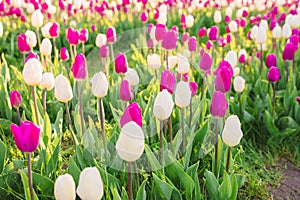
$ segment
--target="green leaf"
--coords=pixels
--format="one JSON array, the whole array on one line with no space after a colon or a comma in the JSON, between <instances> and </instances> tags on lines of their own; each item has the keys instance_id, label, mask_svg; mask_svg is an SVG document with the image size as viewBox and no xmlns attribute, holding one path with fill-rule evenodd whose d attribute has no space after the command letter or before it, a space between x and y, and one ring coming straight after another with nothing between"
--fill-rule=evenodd
<instances>
[{"instance_id":1,"label":"green leaf","mask_svg":"<svg viewBox=\"0 0 300 200\"><path fill-rule=\"evenodd\" d=\"M74 156L70 157L69 161L68 172L71 176L72 175L73 178L76 184L77 185L78 185L79 177L81 172L79 168L75 162L73 157Z\"/></svg>"},{"instance_id":2,"label":"green leaf","mask_svg":"<svg viewBox=\"0 0 300 200\"><path fill-rule=\"evenodd\" d=\"M10 125L13 123L11 121L6 119L0 118L0 129L3 129L5 131L10 132Z\"/></svg>"},{"instance_id":3,"label":"green leaf","mask_svg":"<svg viewBox=\"0 0 300 200\"><path fill-rule=\"evenodd\" d=\"M154 181L159 190L159 194L161 198L165 199L170 200L172 195L172 191L173 189L171 185L164 181L163 181L157 176L153 173L152 173Z\"/></svg>"},{"instance_id":4,"label":"green leaf","mask_svg":"<svg viewBox=\"0 0 300 200\"><path fill-rule=\"evenodd\" d=\"M273 135L278 134L279 130L275 125L273 120L270 114L267 110L265 110L264 117L264 121L267 129L270 134Z\"/></svg>"},{"instance_id":5,"label":"green leaf","mask_svg":"<svg viewBox=\"0 0 300 200\"><path fill-rule=\"evenodd\" d=\"M51 123L49 117L47 113L45 113L44 120L44 127L43 140L46 147L47 147L49 141L50 142L51 140L52 132Z\"/></svg>"},{"instance_id":6,"label":"green leaf","mask_svg":"<svg viewBox=\"0 0 300 200\"><path fill-rule=\"evenodd\" d=\"M204 175L206 178L206 188L209 194L210 199L214 200L218 200L219 198L218 192L219 184L214 174L211 172L207 170L206 170L204 174Z\"/></svg>"},{"instance_id":7,"label":"green leaf","mask_svg":"<svg viewBox=\"0 0 300 200\"><path fill-rule=\"evenodd\" d=\"M33 172L32 173L33 179L33 183L36 188L40 188L38 189L43 193L41 194L53 195L54 187L54 182L50 179L49 178L37 173Z\"/></svg>"},{"instance_id":8,"label":"green leaf","mask_svg":"<svg viewBox=\"0 0 300 200\"><path fill-rule=\"evenodd\" d=\"M199 160L198 162L188 168L186 171L193 180L195 186L194 191L193 199L200 198L201 194L200 191L200 187L198 175L197 171L199 166Z\"/></svg>"},{"instance_id":9,"label":"green leaf","mask_svg":"<svg viewBox=\"0 0 300 200\"><path fill-rule=\"evenodd\" d=\"M57 134L62 133L63 116L63 111L61 107L60 108L60 109L58 113L57 114L56 120L54 125L56 133Z\"/></svg>"},{"instance_id":10,"label":"green leaf","mask_svg":"<svg viewBox=\"0 0 300 200\"><path fill-rule=\"evenodd\" d=\"M231 185L232 192L230 198L229 196L229 200L235 200L237 196L238 192L238 183L235 175L233 173L230 177Z\"/></svg>"},{"instance_id":11,"label":"green leaf","mask_svg":"<svg viewBox=\"0 0 300 200\"><path fill-rule=\"evenodd\" d=\"M156 157L152 151L151 151L150 147L146 144L145 145L145 149L146 155L148 159L151 166L151 169L154 171L161 169L161 166L159 162L156 158Z\"/></svg>"},{"instance_id":12,"label":"green leaf","mask_svg":"<svg viewBox=\"0 0 300 200\"><path fill-rule=\"evenodd\" d=\"M114 200L122 200L122 199L119 194L117 188L113 187L115 188L111 188L111 190L113 197Z\"/></svg>"},{"instance_id":13,"label":"green leaf","mask_svg":"<svg viewBox=\"0 0 300 200\"><path fill-rule=\"evenodd\" d=\"M231 184L229 176L226 172L226 170L223 177L223 181L222 184L218 187L219 197L220 200L227 200L231 195L232 191Z\"/></svg>"},{"instance_id":14,"label":"green leaf","mask_svg":"<svg viewBox=\"0 0 300 200\"><path fill-rule=\"evenodd\" d=\"M54 151L47 165L47 176L48 176L53 173L55 173L57 166L58 162L58 158L60 149L60 143L58 143L57 146L56 146Z\"/></svg>"},{"instance_id":15,"label":"green leaf","mask_svg":"<svg viewBox=\"0 0 300 200\"><path fill-rule=\"evenodd\" d=\"M0 174L1 174L4 168L5 161L7 153L7 148L5 144L0 140Z\"/></svg>"},{"instance_id":16,"label":"green leaf","mask_svg":"<svg viewBox=\"0 0 300 200\"><path fill-rule=\"evenodd\" d=\"M238 188L240 188L244 185L245 181L245 177L246 179L245 175L239 174L235 174L238 185Z\"/></svg>"},{"instance_id":17,"label":"green leaf","mask_svg":"<svg viewBox=\"0 0 300 200\"><path fill-rule=\"evenodd\" d=\"M28 178L24 171L26 170L21 170L20 173L23 186L26 200L31 200L30 195L30 190L28 180ZM34 198L34 200L38 200L38 198L33 188Z\"/></svg>"},{"instance_id":18,"label":"green leaf","mask_svg":"<svg viewBox=\"0 0 300 200\"><path fill-rule=\"evenodd\" d=\"M136 200L146 200L147 198L145 187L145 185L147 181L145 179L142 184L140 186L137 193Z\"/></svg>"}]
</instances>

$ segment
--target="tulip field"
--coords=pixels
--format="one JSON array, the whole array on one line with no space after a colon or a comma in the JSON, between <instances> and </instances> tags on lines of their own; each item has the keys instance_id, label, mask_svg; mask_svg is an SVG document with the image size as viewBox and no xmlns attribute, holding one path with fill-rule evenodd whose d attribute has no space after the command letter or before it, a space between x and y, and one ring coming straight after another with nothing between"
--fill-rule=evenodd
<instances>
[{"instance_id":1,"label":"tulip field","mask_svg":"<svg viewBox=\"0 0 300 200\"><path fill-rule=\"evenodd\" d=\"M133 200L160 199L169 200L199 200L203 199L222 200L249 199L300 199L300 63L299 54L300 30L300 2L295 0L117 0L0 0L0 199L36 200L40 199L73 200L77 199L88 200Z\"/></svg>"}]
</instances>

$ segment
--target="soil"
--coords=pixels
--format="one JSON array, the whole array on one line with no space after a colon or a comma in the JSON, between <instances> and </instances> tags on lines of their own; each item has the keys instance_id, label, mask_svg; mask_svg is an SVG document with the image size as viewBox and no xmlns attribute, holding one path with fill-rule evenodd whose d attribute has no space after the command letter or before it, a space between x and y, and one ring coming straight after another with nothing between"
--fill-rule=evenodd
<instances>
[{"instance_id":1,"label":"soil","mask_svg":"<svg viewBox=\"0 0 300 200\"><path fill-rule=\"evenodd\" d=\"M285 160L278 161L285 166L284 170L283 171L283 176L279 185L279 186L272 191L272 196L274 200L299 200L300 198L300 169L294 165L289 161Z\"/></svg>"}]
</instances>

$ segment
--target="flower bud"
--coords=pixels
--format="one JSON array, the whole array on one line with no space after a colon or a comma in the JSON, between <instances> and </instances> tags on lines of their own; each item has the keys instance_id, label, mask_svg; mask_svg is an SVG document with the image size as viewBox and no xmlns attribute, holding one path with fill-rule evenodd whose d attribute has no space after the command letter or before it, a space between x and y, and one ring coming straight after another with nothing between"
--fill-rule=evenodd
<instances>
[{"instance_id":1,"label":"flower bud","mask_svg":"<svg viewBox=\"0 0 300 200\"><path fill-rule=\"evenodd\" d=\"M117 53L115 63L115 69L116 73L121 74L126 73L127 71L128 65L126 55L122 53Z\"/></svg>"},{"instance_id":2,"label":"flower bud","mask_svg":"<svg viewBox=\"0 0 300 200\"><path fill-rule=\"evenodd\" d=\"M170 69L173 69L178 63L178 57L176 56L168 56L168 67L166 68Z\"/></svg>"},{"instance_id":3,"label":"flower bud","mask_svg":"<svg viewBox=\"0 0 300 200\"><path fill-rule=\"evenodd\" d=\"M32 31L28 30L25 32L26 38L27 43L30 47L31 48L35 47L37 43L37 41L36 34Z\"/></svg>"},{"instance_id":4,"label":"flower bud","mask_svg":"<svg viewBox=\"0 0 300 200\"><path fill-rule=\"evenodd\" d=\"M137 86L139 84L140 80L139 76L135 69L129 68L128 67L127 73L126 71L124 79L128 81L130 86Z\"/></svg>"},{"instance_id":5,"label":"flower bud","mask_svg":"<svg viewBox=\"0 0 300 200\"><path fill-rule=\"evenodd\" d=\"M68 28L67 31L67 37L66 35L68 42L72 45L77 45L79 42L79 33L78 31L73 29L74 28Z\"/></svg>"},{"instance_id":6,"label":"flower bud","mask_svg":"<svg viewBox=\"0 0 300 200\"><path fill-rule=\"evenodd\" d=\"M98 98L102 98L106 96L108 91L108 88L109 84L107 79L104 73L102 72L98 72L100 73L96 73L91 80L92 86L91 88L93 95L97 97Z\"/></svg>"},{"instance_id":7,"label":"flower bud","mask_svg":"<svg viewBox=\"0 0 300 200\"><path fill-rule=\"evenodd\" d=\"M78 54L76 56L73 64L71 70L75 79L78 80L82 80L86 78L88 72L87 67L87 65L85 57L82 53Z\"/></svg>"},{"instance_id":8,"label":"flower bud","mask_svg":"<svg viewBox=\"0 0 300 200\"><path fill-rule=\"evenodd\" d=\"M191 28L193 26L194 22L194 17L192 15L188 15L186 18L186 26L187 28Z\"/></svg>"},{"instance_id":9,"label":"flower bud","mask_svg":"<svg viewBox=\"0 0 300 200\"><path fill-rule=\"evenodd\" d=\"M50 31L51 26L52 28L53 23L51 22L47 22L41 29L43 37L47 38L51 38Z\"/></svg>"},{"instance_id":10,"label":"flower bud","mask_svg":"<svg viewBox=\"0 0 300 200\"><path fill-rule=\"evenodd\" d=\"M25 34L19 34L17 38L17 41L18 49L21 53L28 52L30 49L30 47L28 43L27 44L27 39Z\"/></svg>"},{"instance_id":11,"label":"flower bud","mask_svg":"<svg viewBox=\"0 0 300 200\"><path fill-rule=\"evenodd\" d=\"M197 49L197 39L193 36L189 38L188 43L188 47L190 52L195 52Z\"/></svg>"},{"instance_id":12,"label":"flower bud","mask_svg":"<svg viewBox=\"0 0 300 200\"><path fill-rule=\"evenodd\" d=\"M22 98L20 94L17 90L14 90L10 92L10 100L12 107L18 108L18 106L19 108L22 102Z\"/></svg>"},{"instance_id":13,"label":"flower bud","mask_svg":"<svg viewBox=\"0 0 300 200\"><path fill-rule=\"evenodd\" d=\"M156 70L154 69L159 69L161 65L161 61L159 56L158 54L154 54L150 55L150 53L147 57L147 61L148 65L150 68Z\"/></svg>"},{"instance_id":14,"label":"flower bud","mask_svg":"<svg viewBox=\"0 0 300 200\"><path fill-rule=\"evenodd\" d=\"M161 41L163 40L166 32L166 28L164 24L158 24L160 23L156 24L155 29L154 26L151 30L152 33L152 29L156 32L154 32L155 34L155 38L153 38L160 42ZM151 36L151 33L150 34ZM153 33L152 34L153 36Z\"/></svg>"},{"instance_id":15,"label":"flower bud","mask_svg":"<svg viewBox=\"0 0 300 200\"><path fill-rule=\"evenodd\" d=\"M70 60L69 59L69 55L66 47L64 47L60 49L60 58L64 61Z\"/></svg>"},{"instance_id":16,"label":"flower bud","mask_svg":"<svg viewBox=\"0 0 300 200\"><path fill-rule=\"evenodd\" d=\"M54 195L56 200L75 200L76 198L76 194L75 187L76 189L75 183L72 176L69 174L63 174L65 175L60 175L56 180L54 186Z\"/></svg>"},{"instance_id":17,"label":"flower bud","mask_svg":"<svg viewBox=\"0 0 300 200\"><path fill-rule=\"evenodd\" d=\"M48 38L44 38L42 41L40 48L40 53L45 56L49 56L51 54L52 50L52 46L51 42Z\"/></svg>"},{"instance_id":18,"label":"flower bud","mask_svg":"<svg viewBox=\"0 0 300 200\"><path fill-rule=\"evenodd\" d=\"M106 45L107 41L106 35L104 34L98 34L96 38L95 45L96 43L96 46L100 48L101 46Z\"/></svg>"},{"instance_id":19,"label":"flower bud","mask_svg":"<svg viewBox=\"0 0 300 200\"><path fill-rule=\"evenodd\" d=\"M107 42L112 44L116 42L117 38L117 36L116 31L114 27L109 27L107 30L106 34Z\"/></svg>"},{"instance_id":20,"label":"flower bud","mask_svg":"<svg viewBox=\"0 0 300 200\"><path fill-rule=\"evenodd\" d=\"M239 76L238 76L234 78L234 90L238 93L240 93L244 91L245 87L245 79L243 77Z\"/></svg>"},{"instance_id":21,"label":"flower bud","mask_svg":"<svg viewBox=\"0 0 300 200\"><path fill-rule=\"evenodd\" d=\"M206 31L207 31L206 27L201 27L203 28L200 28L198 32L198 36L201 38L205 36L206 35Z\"/></svg>"},{"instance_id":22,"label":"flower bud","mask_svg":"<svg viewBox=\"0 0 300 200\"><path fill-rule=\"evenodd\" d=\"M239 76L240 72L240 68L238 67L234 67L233 70L233 75L234 77Z\"/></svg>"},{"instance_id":23,"label":"flower bud","mask_svg":"<svg viewBox=\"0 0 300 200\"><path fill-rule=\"evenodd\" d=\"M229 51L224 59L224 60L229 62L231 66L231 67L235 67L237 63L237 55L235 51L231 50L232 51Z\"/></svg>"},{"instance_id":24,"label":"flower bud","mask_svg":"<svg viewBox=\"0 0 300 200\"><path fill-rule=\"evenodd\" d=\"M192 97L195 96L198 89L198 84L195 82L190 82L189 84L191 92L191 95Z\"/></svg>"},{"instance_id":25,"label":"flower bud","mask_svg":"<svg viewBox=\"0 0 300 200\"><path fill-rule=\"evenodd\" d=\"M49 91L53 89L54 85L54 75L52 73L48 72L47 72L43 74L42 77L41 82L40 80L39 86L41 89L45 89Z\"/></svg>"},{"instance_id":26,"label":"flower bud","mask_svg":"<svg viewBox=\"0 0 300 200\"><path fill-rule=\"evenodd\" d=\"M177 69L178 73L183 74L188 73L189 68L190 70L190 65L188 59L185 57L181 55L177 56L178 58L178 67Z\"/></svg>"},{"instance_id":27,"label":"flower bud","mask_svg":"<svg viewBox=\"0 0 300 200\"><path fill-rule=\"evenodd\" d=\"M268 74L267 72L267 77L270 82L276 83L280 78L280 70L276 67L271 67L269 70Z\"/></svg>"},{"instance_id":28,"label":"flower bud","mask_svg":"<svg viewBox=\"0 0 300 200\"><path fill-rule=\"evenodd\" d=\"M72 89L70 84L67 78L61 74L57 76L55 80L54 94L58 101L66 103L66 102L70 101L73 97Z\"/></svg>"},{"instance_id":29,"label":"flower bud","mask_svg":"<svg viewBox=\"0 0 300 200\"><path fill-rule=\"evenodd\" d=\"M232 147L233 147L239 144L241 139L243 135L243 133L241 129L241 126L239 118L235 115L231 115L226 119L224 128L222 133L222 137L223 141L227 146Z\"/></svg>"},{"instance_id":30,"label":"flower bud","mask_svg":"<svg viewBox=\"0 0 300 200\"><path fill-rule=\"evenodd\" d=\"M84 43L87 42L88 38L88 30L85 28L84 28L80 30L79 40Z\"/></svg>"},{"instance_id":31,"label":"flower bud","mask_svg":"<svg viewBox=\"0 0 300 200\"><path fill-rule=\"evenodd\" d=\"M296 49L295 48L293 44L291 43L287 43L285 46L285 47L282 53L282 57L284 61L288 61L286 60L290 61L294 60L295 52Z\"/></svg>"},{"instance_id":32,"label":"flower bud","mask_svg":"<svg viewBox=\"0 0 300 200\"><path fill-rule=\"evenodd\" d=\"M130 86L128 81L127 80L123 80L121 84L120 91L120 99L124 101L131 101L132 97L132 88Z\"/></svg>"},{"instance_id":33,"label":"flower bud","mask_svg":"<svg viewBox=\"0 0 300 200\"><path fill-rule=\"evenodd\" d=\"M218 24L222 21L222 18L221 13L218 9L216 12L215 10L214 17L214 22Z\"/></svg>"},{"instance_id":34,"label":"flower bud","mask_svg":"<svg viewBox=\"0 0 300 200\"><path fill-rule=\"evenodd\" d=\"M210 54L206 52L204 52L201 59L200 64L200 69L205 70L205 71L210 69L212 65L212 59Z\"/></svg>"},{"instance_id":35,"label":"flower bud","mask_svg":"<svg viewBox=\"0 0 300 200\"><path fill-rule=\"evenodd\" d=\"M257 33L255 39L256 37L256 41L258 44L262 44L266 43L267 37L266 29L263 27L259 27L257 31Z\"/></svg>"},{"instance_id":36,"label":"flower bud","mask_svg":"<svg viewBox=\"0 0 300 200\"><path fill-rule=\"evenodd\" d=\"M165 89L164 89L157 95L155 100L154 103L153 112L155 117L159 119L161 121L166 119L169 118L172 112L174 105L173 98L172 100L172 95Z\"/></svg>"},{"instance_id":37,"label":"flower bud","mask_svg":"<svg viewBox=\"0 0 300 200\"><path fill-rule=\"evenodd\" d=\"M218 38L218 27L216 26L212 26L208 31L208 36L209 40L214 41L216 41Z\"/></svg>"},{"instance_id":38,"label":"flower bud","mask_svg":"<svg viewBox=\"0 0 300 200\"><path fill-rule=\"evenodd\" d=\"M108 50L109 52L108 47L105 43L105 45L101 46L99 50L99 54L100 58L104 58L108 57L108 52L109 54Z\"/></svg>"},{"instance_id":39,"label":"flower bud","mask_svg":"<svg viewBox=\"0 0 300 200\"><path fill-rule=\"evenodd\" d=\"M31 22L32 26L36 28L36 29L40 28L43 24L43 18L44 18L42 13L41 13L40 9L35 10L32 14L31 18Z\"/></svg>"},{"instance_id":40,"label":"flower bud","mask_svg":"<svg viewBox=\"0 0 300 200\"><path fill-rule=\"evenodd\" d=\"M177 41L177 35L175 31L171 30L165 33L164 38L162 41L162 47L167 50L171 50L175 49L177 44L176 45Z\"/></svg>"},{"instance_id":41,"label":"flower bud","mask_svg":"<svg viewBox=\"0 0 300 200\"><path fill-rule=\"evenodd\" d=\"M280 38L282 34L281 31L281 27L277 24L273 30L272 31L272 37L276 39Z\"/></svg>"},{"instance_id":42,"label":"flower bud","mask_svg":"<svg viewBox=\"0 0 300 200\"><path fill-rule=\"evenodd\" d=\"M166 70L162 72L160 84L160 91L164 91L162 90L167 89L167 91L171 94L173 94L174 88L176 84L176 79L174 75L168 70Z\"/></svg>"},{"instance_id":43,"label":"flower bud","mask_svg":"<svg viewBox=\"0 0 300 200\"><path fill-rule=\"evenodd\" d=\"M3 24L0 20L0 39L3 35L3 31L4 33L3 28Z\"/></svg>"},{"instance_id":44,"label":"flower bud","mask_svg":"<svg viewBox=\"0 0 300 200\"><path fill-rule=\"evenodd\" d=\"M146 23L148 20L148 13L144 11L144 12L141 13L140 18L142 22L142 23Z\"/></svg>"},{"instance_id":45,"label":"flower bud","mask_svg":"<svg viewBox=\"0 0 300 200\"><path fill-rule=\"evenodd\" d=\"M142 114L141 109L137 103L135 101L128 106L126 108L120 120L121 127L122 127L127 123L131 121L133 121L141 127L142 127Z\"/></svg>"},{"instance_id":46,"label":"flower bud","mask_svg":"<svg viewBox=\"0 0 300 200\"><path fill-rule=\"evenodd\" d=\"M230 23L228 25L230 32L234 33L238 31L238 25L236 21L230 21Z\"/></svg>"},{"instance_id":47,"label":"flower bud","mask_svg":"<svg viewBox=\"0 0 300 200\"><path fill-rule=\"evenodd\" d=\"M290 25L286 23L286 24L283 25L282 30L282 37L287 39L288 38L291 36L292 32Z\"/></svg>"},{"instance_id":48,"label":"flower bud","mask_svg":"<svg viewBox=\"0 0 300 200\"><path fill-rule=\"evenodd\" d=\"M33 59L29 59L25 64L22 73L24 80L26 84L31 86L35 86L39 84L42 78L42 73L43 69L41 64L39 60L35 58L31 58Z\"/></svg>"},{"instance_id":49,"label":"flower bud","mask_svg":"<svg viewBox=\"0 0 300 200\"><path fill-rule=\"evenodd\" d=\"M222 92L218 91L217 91L213 94L212 101L210 107L210 111L213 116L216 117L224 117L228 108L228 103L225 96Z\"/></svg>"},{"instance_id":50,"label":"flower bud","mask_svg":"<svg viewBox=\"0 0 300 200\"><path fill-rule=\"evenodd\" d=\"M267 68L271 68L273 66L277 67L275 66L277 66L276 55L274 54L268 54L266 58L266 66Z\"/></svg>"},{"instance_id":51,"label":"flower bud","mask_svg":"<svg viewBox=\"0 0 300 200\"><path fill-rule=\"evenodd\" d=\"M132 121L131 121L127 123L122 127L121 132L118 139L116 143L116 149L117 153L120 157L122 159L128 162L132 162L135 161L140 158L144 150L145 137L142 129L138 124Z\"/></svg>"},{"instance_id":52,"label":"flower bud","mask_svg":"<svg viewBox=\"0 0 300 200\"><path fill-rule=\"evenodd\" d=\"M50 28L49 31L50 36L53 38L55 38L59 36L59 28L60 28L58 23L54 22Z\"/></svg>"},{"instance_id":53,"label":"flower bud","mask_svg":"<svg viewBox=\"0 0 300 200\"><path fill-rule=\"evenodd\" d=\"M191 95L192 94L188 83L183 81L182 81L178 83L175 90L175 103L178 107L183 108L187 107L190 103Z\"/></svg>"}]
</instances>

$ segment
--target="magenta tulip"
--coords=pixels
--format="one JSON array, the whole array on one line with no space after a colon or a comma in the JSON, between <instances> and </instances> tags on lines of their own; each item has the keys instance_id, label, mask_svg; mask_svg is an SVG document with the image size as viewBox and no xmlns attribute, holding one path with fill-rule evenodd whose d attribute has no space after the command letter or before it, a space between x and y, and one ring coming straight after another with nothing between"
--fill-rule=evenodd
<instances>
[{"instance_id":1,"label":"magenta tulip","mask_svg":"<svg viewBox=\"0 0 300 200\"><path fill-rule=\"evenodd\" d=\"M206 47L208 51L209 50L213 47L213 45L212 41L208 40L206 43Z\"/></svg>"},{"instance_id":2,"label":"magenta tulip","mask_svg":"<svg viewBox=\"0 0 300 200\"><path fill-rule=\"evenodd\" d=\"M74 28L68 28L67 31L67 38L68 42L72 45L77 45L79 42L79 33L78 31L73 29Z\"/></svg>"},{"instance_id":3,"label":"magenta tulip","mask_svg":"<svg viewBox=\"0 0 300 200\"><path fill-rule=\"evenodd\" d=\"M122 127L127 123L131 121L133 121L137 123L141 128L142 126L142 114L141 109L138 104L139 103L134 102L127 106L120 120L121 127Z\"/></svg>"},{"instance_id":4,"label":"magenta tulip","mask_svg":"<svg viewBox=\"0 0 300 200\"><path fill-rule=\"evenodd\" d=\"M152 48L154 48L153 40L150 38L147 43L147 47L150 48L154 49Z\"/></svg>"},{"instance_id":5,"label":"magenta tulip","mask_svg":"<svg viewBox=\"0 0 300 200\"><path fill-rule=\"evenodd\" d=\"M24 34L19 34L17 38L17 40L18 50L23 53L26 52L28 52L30 49L30 47L28 43L27 44L26 35Z\"/></svg>"},{"instance_id":6,"label":"magenta tulip","mask_svg":"<svg viewBox=\"0 0 300 200\"><path fill-rule=\"evenodd\" d=\"M76 80L82 80L86 78L88 72L87 67L87 65L85 57L82 53L76 55L74 63L73 63L71 71L72 71L73 75Z\"/></svg>"},{"instance_id":7,"label":"magenta tulip","mask_svg":"<svg viewBox=\"0 0 300 200\"><path fill-rule=\"evenodd\" d=\"M158 41L162 41L164 38L166 32L166 28L165 25L161 24L156 24L155 35L156 40Z\"/></svg>"},{"instance_id":8,"label":"magenta tulip","mask_svg":"<svg viewBox=\"0 0 300 200\"><path fill-rule=\"evenodd\" d=\"M87 43L88 37L88 31L85 27L84 29L81 29L80 32L79 39L80 41L85 43L86 41Z\"/></svg>"},{"instance_id":9,"label":"magenta tulip","mask_svg":"<svg viewBox=\"0 0 300 200\"><path fill-rule=\"evenodd\" d=\"M213 94L212 101L210 107L210 111L213 116L216 117L224 117L228 108L228 103L224 94L225 93L219 92L221 91L217 91Z\"/></svg>"},{"instance_id":10,"label":"magenta tulip","mask_svg":"<svg viewBox=\"0 0 300 200\"><path fill-rule=\"evenodd\" d=\"M176 79L173 73L168 70L164 70L166 71L162 72L160 84L160 91L164 91L162 90L167 89L167 91L171 94L173 94L175 85L176 85Z\"/></svg>"},{"instance_id":11,"label":"magenta tulip","mask_svg":"<svg viewBox=\"0 0 300 200\"><path fill-rule=\"evenodd\" d=\"M269 68L274 67L272 66L277 67L277 64L276 61L277 63L276 59L277 61L276 56L275 54L268 54L266 58L266 67Z\"/></svg>"},{"instance_id":12,"label":"magenta tulip","mask_svg":"<svg viewBox=\"0 0 300 200\"><path fill-rule=\"evenodd\" d=\"M133 92L131 87L130 86L128 81L127 80L123 80L121 84L120 91L120 99L124 101L130 101L132 98L132 92Z\"/></svg>"},{"instance_id":13,"label":"magenta tulip","mask_svg":"<svg viewBox=\"0 0 300 200\"><path fill-rule=\"evenodd\" d=\"M16 90L14 90L10 92L10 100L12 107L18 108L18 106L19 108L22 102L22 99L20 93Z\"/></svg>"},{"instance_id":14,"label":"magenta tulip","mask_svg":"<svg viewBox=\"0 0 300 200\"><path fill-rule=\"evenodd\" d=\"M180 26L182 29L186 29L186 18L185 14L182 14L181 17L180 22Z\"/></svg>"},{"instance_id":15,"label":"magenta tulip","mask_svg":"<svg viewBox=\"0 0 300 200\"><path fill-rule=\"evenodd\" d=\"M216 76L215 83L215 87L216 91L220 91L224 93L228 92L230 89L231 83L231 79L233 75L233 70L229 63L226 61L222 61L219 67L215 72Z\"/></svg>"},{"instance_id":16,"label":"magenta tulip","mask_svg":"<svg viewBox=\"0 0 300 200\"><path fill-rule=\"evenodd\" d=\"M182 41L184 44L187 40L188 42L189 37L189 33L184 33L182 37Z\"/></svg>"},{"instance_id":17,"label":"magenta tulip","mask_svg":"<svg viewBox=\"0 0 300 200\"><path fill-rule=\"evenodd\" d=\"M122 53L117 53L115 63L115 69L116 73L121 74L123 74L127 72L128 66L126 55Z\"/></svg>"},{"instance_id":18,"label":"magenta tulip","mask_svg":"<svg viewBox=\"0 0 300 200\"><path fill-rule=\"evenodd\" d=\"M197 41L196 37L192 36L191 38L190 36L188 43L188 47L190 52L195 52L197 48Z\"/></svg>"},{"instance_id":19,"label":"magenta tulip","mask_svg":"<svg viewBox=\"0 0 300 200\"><path fill-rule=\"evenodd\" d=\"M241 54L239 58L239 63L244 63L245 61L245 55L243 54Z\"/></svg>"},{"instance_id":20,"label":"magenta tulip","mask_svg":"<svg viewBox=\"0 0 300 200\"><path fill-rule=\"evenodd\" d=\"M217 26L213 26L209 29L208 33L208 37L210 39L208 40L215 41L218 39L218 27Z\"/></svg>"},{"instance_id":21,"label":"magenta tulip","mask_svg":"<svg viewBox=\"0 0 300 200\"><path fill-rule=\"evenodd\" d=\"M205 71L210 69L212 65L212 59L209 53L205 52L204 52L202 56L202 58L200 62L200 69L205 70Z\"/></svg>"},{"instance_id":22,"label":"magenta tulip","mask_svg":"<svg viewBox=\"0 0 300 200\"><path fill-rule=\"evenodd\" d=\"M270 68L268 73L267 76L268 80L271 82L276 83L280 78L280 70L276 67L274 66Z\"/></svg>"},{"instance_id":23,"label":"magenta tulip","mask_svg":"<svg viewBox=\"0 0 300 200\"><path fill-rule=\"evenodd\" d=\"M164 39L162 41L162 47L166 49L167 50L172 50L176 48L177 42L177 35L175 31L171 30L169 31L167 31L164 35Z\"/></svg>"},{"instance_id":24,"label":"magenta tulip","mask_svg":"<svg viewBox=\"0 0 300 200\"><path fill-rule=\"evenodd\" d=\"M64 47L60 49L60 57L63 61L67 61L69 59L69 55L67 50L68 49Z\"/></svg>"},{"instance_id":25,"label":"magenta tulip","mask_svg":"<svg viewBox=\"0 0 300 200\"><path fill-rule=\"evenodd\" d=\"M292 35L290 38L290 43L292 43L294 45L295 49L296 52L298 50L299 40L299 35Z\"/></svg>"},{"instance_id":26,"label":"magenta tulip","mask_svg":"<svg viewBox=\"0 0 300 200\"><path fill-rule=\"evenodd\" d=\"M144 11L144 12L141 13L140 18L142 22L142 23L146 23L148 20L148 13Z\"/></svg>"},{"instance_id":27,"label":"magenta tulip","mask_svg":"<svg viewBox=\"0 0 300 200\"><path fill-rule=\"evenodd\" d=\"M291 43L287 43L283 51L282 56L283 60L287 61L291 61L294 60L295 50L295 48L293 44Z\"/></svg>"},{"instance_id":28,"label":"magenta tulip","mask_svg":"<svg viewBox=\"0 0 300 200\"><path fill-rule=\"evenodd\" d=\"M198 84L195 82L190 82L189 84L192 96L192 97L195 96L198 89Z\"/></svg>"},{"instance_id":29,"label":"magenta tulip","mask_svg":"<svg viewBox=\"0 0 300 200\"><path fill-rule=\"evenodd\" d=\"M59 24L55 22L56 23L53 23L49 30L50 36L54 38L58 37L59 35Z\"/></svg>"},{"instance_id":30,"label":"magenta tulip","mask_svg":"<svg viewBox=\"0 0 300 200\"><path fill-rule=\"evenodd\" d=\"M20 123L20 127L15 124L11 124L10 128L12 133L14 137L15 142L19 150L20 150L23 152L28 152L26 153L34 152L37 148L39 141L40 132L40 128L36 125L33 123L29 121L24 121Z\"/></svg>"},{"instance_id":31,"label":"magenta tulip","mask_svg":"<svg viewBox=\"0 0 300 200\"><path fill-rule=\"evenodd\" d=\"M108 51L109 53L108 48L108 47L105 43L105 45L101 46L99 51L99 55L101 58L105 58L108 57Z\"/></svg>"},{"instance_id":32,"label":"magenta tulip","mask_svg":"<svg viewBox=\"0 0 300 200\"><path fill-rule=\"evenodd\" d=\"M206 35L206 31L207 31L206 27L201 27L203 28L200 28L198 32L198 36L201 38L205 36Z\"/></svg>"},{"instance_id":33,"label":"magenta tulip","mask_svg":"<svg viewBox=\"0 0 300 200\"><path fill-rule=\"evenodd\" d=\"M109 43L115 43L117 39L117 36L116 31L114 27L109 27L107 30L106 35L108 44Z\"/></svg>"},{"instance_id":34,"label":"magenta tulip","mask_svg":"<svg viewBox=\"0 0 300 200\"><path fill-rule=\"evenodd\" d=\"M225 23L229 23L231 20L231 18L227 15L226 14L224 21Z\"/></svg>"}]
</instances>

